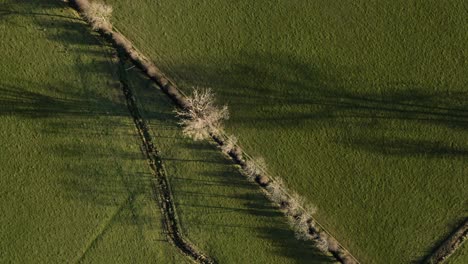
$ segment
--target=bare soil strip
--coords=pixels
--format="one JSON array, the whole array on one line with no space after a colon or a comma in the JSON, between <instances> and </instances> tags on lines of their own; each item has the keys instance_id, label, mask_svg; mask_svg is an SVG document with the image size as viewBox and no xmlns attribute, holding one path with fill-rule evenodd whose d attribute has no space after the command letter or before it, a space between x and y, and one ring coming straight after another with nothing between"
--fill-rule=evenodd
<instances>
[{"instance_id":1,"label":"bare soil strip","mask_svg":"<svg viewBox=\"0 0 468 264\"><path fill-rule=\"evenodd\" d=\"M123 91L125 96L128 109L133 119L141 139L143 146L143 150L155 178L153 182L153 190L157 197L158 202L162 212L165 232L175 246L181 250L183 254L190 257L198 263L216 263L215 261L200 251L195 246L182 236L175 211L172 195L165 170L163 164L162 159L152 140L147 123L142 116L140 111L137 105L136 100L128 84L125 72L125 62L128 58L119 51L119 76Z\"/></svg>"},{"instance_id":2,"label":"bare soil strip","mask_svg":"<svg viewBox=\"0 0 468 264\"><path fill-rule=\"evenodd\" d=\"M443 243L437 248L435 250L430 256L423 261L423 263L434 264L442 263L446 260L467 240L468 236L468 217L462 223Z\"/></svg>"}]
</instances>

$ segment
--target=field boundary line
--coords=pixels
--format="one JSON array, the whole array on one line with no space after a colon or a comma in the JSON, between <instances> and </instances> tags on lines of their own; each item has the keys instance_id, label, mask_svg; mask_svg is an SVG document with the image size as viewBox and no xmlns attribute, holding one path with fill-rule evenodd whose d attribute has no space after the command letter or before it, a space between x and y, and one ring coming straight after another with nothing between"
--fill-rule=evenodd
<instances>
[{"instance_id":1,"label":"field boundary line","mask_svg":"<svg viewBox=\"0 0 468 264\"><path fill-rule=\"evenodd\" d=\"M468 218L465 218L462 222L440 245L435 248L433 252L429 254L429 256L422 263L435 264L439 264L445 262L457 249L461 247L468 237Z\"/></svg>"}]
</instances>

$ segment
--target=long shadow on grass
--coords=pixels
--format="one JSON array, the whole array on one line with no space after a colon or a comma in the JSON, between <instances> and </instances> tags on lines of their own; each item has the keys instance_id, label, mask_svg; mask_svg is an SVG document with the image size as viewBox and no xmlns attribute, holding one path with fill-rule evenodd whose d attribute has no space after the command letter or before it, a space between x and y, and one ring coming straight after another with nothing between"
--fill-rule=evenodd
<instances>
[{"instance_id":1,"label":"long shadow on grass","mask_svg":"<svg viewBox=\"0 0 468 264\"><path fill-rule=\"evenodd\" d=\"M356 119L380 121L403 120L446 126L455 129L468 129L468 91L464 89L455 90L449 87L426 87L422 84L408 83L387 83L375 85L362 83L362 89L354 90L347 88L348 82L339 72L352 71L346 68L330 71L337 67L329 65L325 72L308 63L304 63L290 54L246 54L236 61L245 61L245 64L235 64L212 68L206 65L182 65L174 68L178 75L184 78L181 83L186 86L213 87L219 97L233 109L232 125L254 126L261 129L278 126L296 127L309 120L317 120L330 123L338 121Z\"/></svg>"}]
</instances>

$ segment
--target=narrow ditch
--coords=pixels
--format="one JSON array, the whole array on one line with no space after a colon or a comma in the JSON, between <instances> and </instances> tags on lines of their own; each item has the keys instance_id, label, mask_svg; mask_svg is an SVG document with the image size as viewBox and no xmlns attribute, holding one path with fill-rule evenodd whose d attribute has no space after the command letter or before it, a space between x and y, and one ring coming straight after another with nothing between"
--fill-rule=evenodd
<instances>
[{"instance_id":1,"label":"narrow ditch","mask_svg":"<svg viewBox=\"0 0 468 264\"><path fill-rule=\"evenodd\" d=\"M147 123L142 116L132 91L129 85L125 69L125 63L128 59L126 55L116 46L118 54L119 64L119 78L126 101L128 109L132 117L142 142L144 155L147 159L154 176L153 186L153 191L157 197L158 202L163 216L163 225L166 234L175 246L181 250L183 254L189 257L196 262L209 264L217 262L198 250L195 246L182 236L175 212L174 204L165 169L164 168L162 159L159 152L156 148L151 137Z\"/></svg>"}]
</instances>

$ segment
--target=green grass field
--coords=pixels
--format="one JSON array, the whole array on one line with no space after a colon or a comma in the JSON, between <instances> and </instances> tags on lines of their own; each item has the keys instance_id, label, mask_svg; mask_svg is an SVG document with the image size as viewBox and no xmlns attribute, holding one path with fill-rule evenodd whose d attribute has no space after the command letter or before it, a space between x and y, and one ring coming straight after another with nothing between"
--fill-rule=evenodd
<instances>
[{"instance_id":1,"label":"green grass field","mask_svg":"<svg viewBox=\"0 0 468 264\"><path fill-rule=\"evenodd\" d=\"M146 54L182 87L187 90L193 86L208 86L216 90L221 102L230 104L231 117L226 130L237 135L248 153L265 156L272 172L281 176L290 186L319 207L318 219L364 263L407 263L424 257L438 241L446 236L467 213L468 182L466 157L468 152L467 57L468 30L466 21L467 1L354 1L349 3L322 1L139 1L138 5L128 1L107 0L114 8L114 24Z\"/></svg>"},{"instance_id":2,"label":"green grass field","mask_svg":"<svg viewBox=\"0 0 468 264\"><path fill-rule=\"evenodd\" d=\"M88 28L58 1L0 1L0 49L2 53L0 60L0 192L2 199L0 206L0 263L183 263L186 259L166 241L160 226L161 218L159 209L151 196L150 181L151 175L147 165L140 152L134 124L125 105L116 75L117 69L111 58L110 49L103 46L96 35L91 35Z\"/></svg>"},{"instance_id":3,"label":"green grass field","mask_svg":"<svg viewBox=\"0 0 468 264\"><path fill-rule=\"evenodd\" d=\"M161 214L151 191L151 173L139 148L141 143L129 114L119 85L118 66L112 50L64 5L57 1L5 1L0 9L1 49L5 51L0 58L0 121L1 127L0 136L0 191L4 200L0 207L3 213L0 219L0 263L189 263L188 259L182 256L166 239L161 226ZM279 211L268 202L256 186L247 182L234 166L210 143L195 143L183 137L173 112L174 107L162 93L135 69L128 72L128 77L152 130L156 145L161 149L176 201L176 207L184 233L192 242L221 263L330 263L332 259L317 252L310 244L296 240L285 219Z\"/></svg>"}]
</instances>

